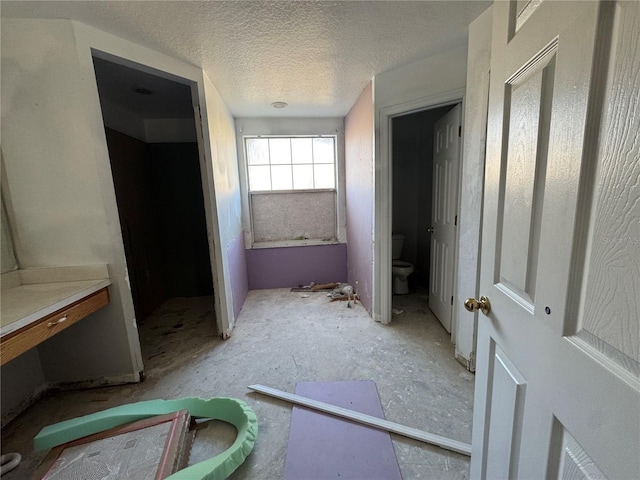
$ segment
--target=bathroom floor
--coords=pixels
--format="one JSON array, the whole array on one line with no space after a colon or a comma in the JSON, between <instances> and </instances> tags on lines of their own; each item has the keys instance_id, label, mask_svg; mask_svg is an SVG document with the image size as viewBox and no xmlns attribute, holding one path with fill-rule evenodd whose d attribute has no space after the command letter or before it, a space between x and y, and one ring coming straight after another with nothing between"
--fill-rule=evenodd
<instances>
[{"instance_id":1,"label":"bathroom floor","mask_svg":"<svg viewBox=\"0 0 640 480\"><path fill-rule=\"evenodd\" d=\"M348 309L344 302L330 302L323 293L304 294L291 292L287 289L250 291L231 338L223 342L215 335L211 297L172 299L163 304L140 328L146 376L144 383L79 391L52 393L39 401L2 431L2 453L19 452L24 456L23 463L2 480L29 478L45 453L31 451L31 440L41 428L52 423L127 403L159 398L230 396L243 399L255 410L259 423L259 436L253 452L230 478L260 480L279 479L283 477L292 406L288 403L250 392L246 386L257 383L293 393L297 381L375 380L386 419L470 444L474 377L454 359L454 351L447 333L429 311L424 292L393 297L394 308L404 312L394 315L391 325L382 325L372 320L360 304ZM391 435L403 479L464 479L469 477L469 457L396 435ZM199 432L191 456L191 463L205 459L226 448L234 440L235 430L225 424L214 423Z\"/></svg>"}]
</instances>

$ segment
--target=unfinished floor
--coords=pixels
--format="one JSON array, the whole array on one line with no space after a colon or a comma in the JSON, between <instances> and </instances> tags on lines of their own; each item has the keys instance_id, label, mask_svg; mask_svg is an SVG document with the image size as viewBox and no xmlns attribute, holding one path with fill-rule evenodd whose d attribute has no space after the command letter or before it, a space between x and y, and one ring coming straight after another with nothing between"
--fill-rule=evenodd
<instances>
[{"instance_id":1,"label":"unfinished floor","mask_svg":"<svg viewBox=\"0 0 640 480\"><path fill-rule=\"evenodd\" d=\"M31 453L31 440L42 427L52 423L126 403L159 398L230 396L245 400L256 412L259 422L259 435L254 451L231 478L266 480L283 478L292 405L248 391L247 385L258 383L293 393L297 381L372 380L376 382L386 419L470 444L474 377L457 362L447 333L428 310L426 297L418 293L394 298L394 309L404 310L387 326L374 322L360 304L349 309L344 302L329 302L323 293L300 294L278 289L253 291L249 293L231 338L223 342L215 334L211 298L172 299L162 305L140 328L146 378L141 384L51 394L39 401L2 431L2 454L17 451L24 455L23 464L2 479L28 479L45 453ZM469 463L468 457L392 434L395 451L404 479L468 479ZM234 435L233 427L216 423L199 432L192 454L192 463L211 456L229 445Z\"/></svg>"}]
</instances>

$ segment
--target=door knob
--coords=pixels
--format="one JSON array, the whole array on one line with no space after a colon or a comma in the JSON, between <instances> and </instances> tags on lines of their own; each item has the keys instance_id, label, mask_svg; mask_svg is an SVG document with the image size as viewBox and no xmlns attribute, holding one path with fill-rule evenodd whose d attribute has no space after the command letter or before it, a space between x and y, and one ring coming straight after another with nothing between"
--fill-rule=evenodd
<instances>
[{"instance_id":1,"label":"door knob","mask_svg":"<svg viewBox=\"0 0 640 480\"><path fill-rule=\"evenodd\" d=\"M434 232L434 227L429 227L428 229L427 227L427 232L431 234L435 233Z\"/></svg>"},{"instance_id":2,"label":"door knob","mask_svg":"<svg viewBox=\"0 0 640 480\"><path fill-rule=\"evenodd\" d=\"M487 296L482 296L479 301L474 298L468 298L464 303L465 308L470 312L475 312L479 310L485 315L489 314L491 310L491 305L489 300Z\"/></svg>"}]
</instances>

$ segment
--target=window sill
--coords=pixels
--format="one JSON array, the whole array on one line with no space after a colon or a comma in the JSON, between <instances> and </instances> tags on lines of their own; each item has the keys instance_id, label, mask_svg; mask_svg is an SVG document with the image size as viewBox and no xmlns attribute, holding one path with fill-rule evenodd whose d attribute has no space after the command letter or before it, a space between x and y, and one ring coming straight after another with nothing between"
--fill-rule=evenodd
<instances>
[{"instance_id":1,"label":"window sill","mask_svg":"<svg viewBox=\"0 0 640 480\"><path fill-rule=\"evenodd\" d=\"M251 249L281 248L290 247L312 246L331 245L339 244L340 243L337 239L328 240L308 239L303 240L289 240L277 241L257 242L253 243Z\"/></svg>"}]
</instances>

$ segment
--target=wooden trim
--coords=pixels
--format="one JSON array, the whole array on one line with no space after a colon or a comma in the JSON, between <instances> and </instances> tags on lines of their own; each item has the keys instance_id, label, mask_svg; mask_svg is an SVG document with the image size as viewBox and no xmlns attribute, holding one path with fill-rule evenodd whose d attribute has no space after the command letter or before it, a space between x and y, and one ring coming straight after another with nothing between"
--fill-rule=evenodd
<instances>
[{"instance_id":1,"label":"wooden trim","mask_svg":"<svg viewBox=\"0 0 640 480\"><path fill-rule=\"evenodd\" d=\"M0 365L3 365L18 356L41 343L101 308L109 303L108 287L104 287L96 292L38 320L4 336L0 340Z\"/></svg>"},{"instance_id":2,"label":"wooden trim","mask_svg":"<svg viewBox=\"0 0 640 480\"><path fill-rule=\"evenodd\" d=\"M469 456L471 455L471 445L444 437L419 430L382 419L300 396L257 384L249 386L248 388L257 392L296 404L304 406L351 420L373 427L384 430L427 443L433 444L442 448Z\"/></svg>"}]
</instances>

